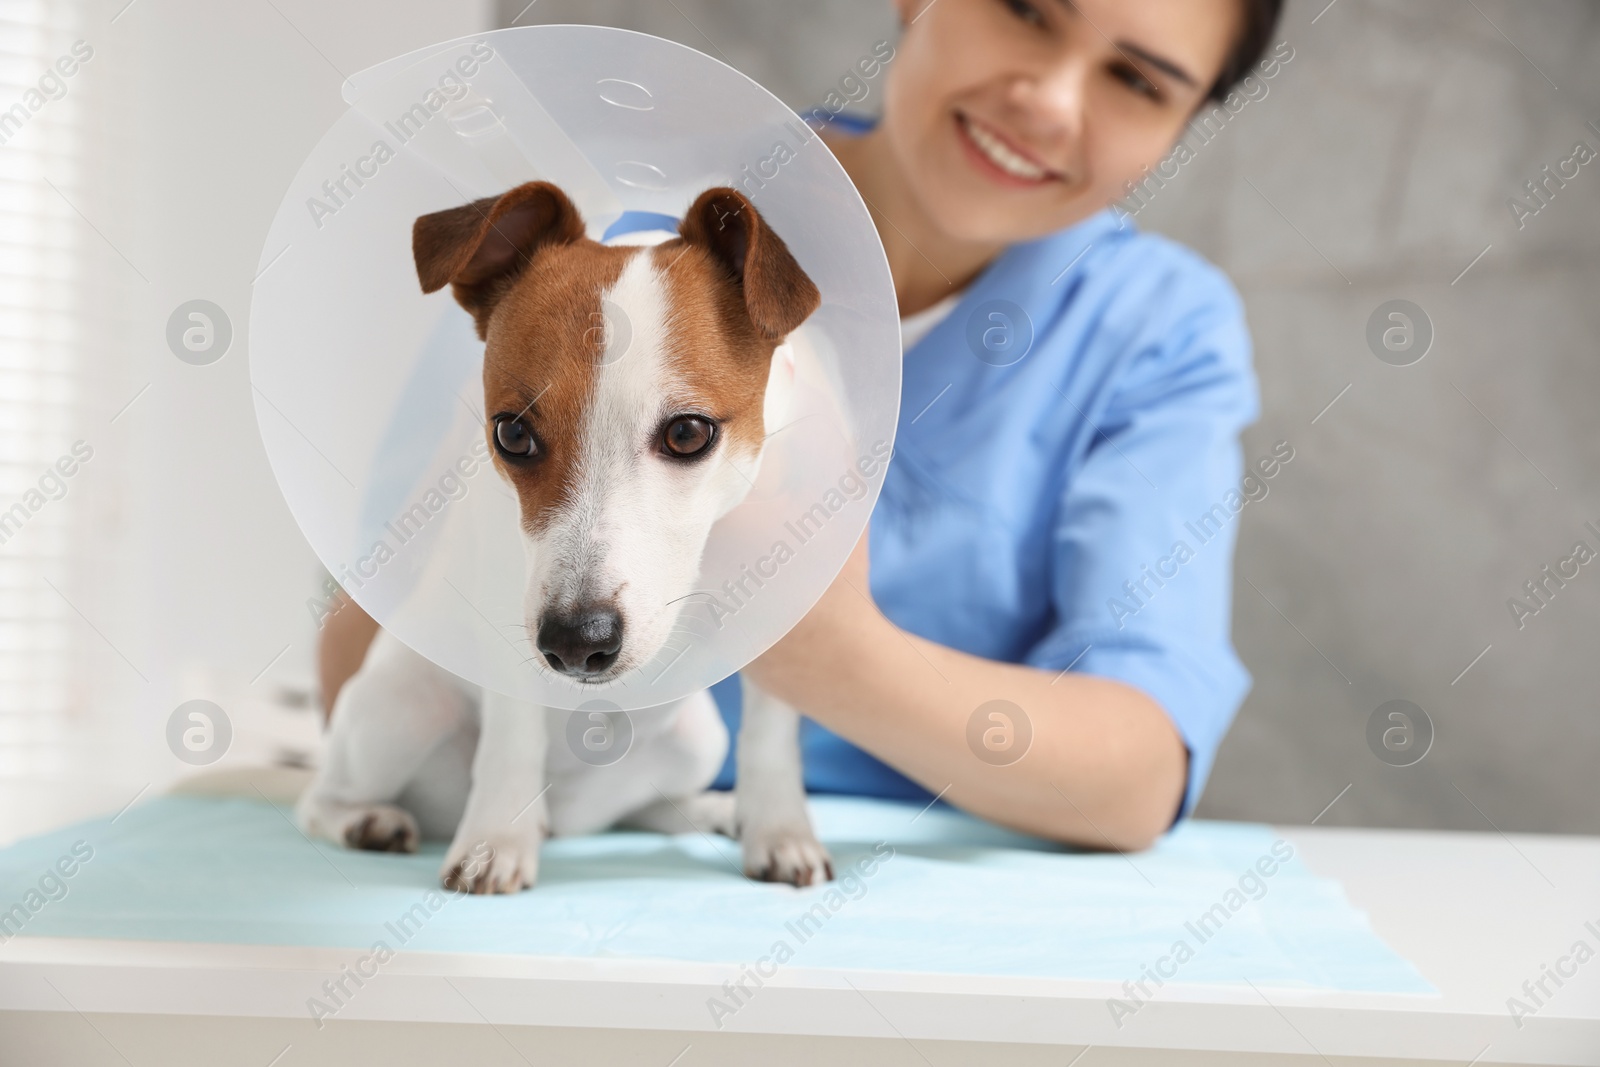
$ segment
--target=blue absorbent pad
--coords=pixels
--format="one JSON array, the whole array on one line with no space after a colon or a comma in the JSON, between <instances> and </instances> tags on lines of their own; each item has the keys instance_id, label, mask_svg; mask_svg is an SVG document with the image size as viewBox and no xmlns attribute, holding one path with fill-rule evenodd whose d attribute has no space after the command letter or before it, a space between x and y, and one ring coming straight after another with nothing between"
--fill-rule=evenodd
<instances>
[{"instance_id":1,"label":"blue absorbent pad","mask_svg":"<svg viewBox=\"0 0 1600 1067\"><path fill-rule=\"evenodd\" d=\"M620 832L547 842L536 889L509 896L462 896L437 888L444 845L430 842L416 856L357 852L302 837L288 811L260 800L168 797L0 849L0 941L9 935L330 947L368 950L380 940L393 950L625 959L665 959L741 965L778 953L790 966L1114 981L1138 980L1148 966L1184 983L1244 983L1349 991L1434 995L1434 986L1379 938L1336 881L1314 876L1266 825L1185 821L1150 851L1129 855L1077 852L1007 832L946 807L825 795L811 799L817 830L833 854L838 881L806 889L747 881L740 875L737 843L718 837Z\"/></svg>"}]
</instances>

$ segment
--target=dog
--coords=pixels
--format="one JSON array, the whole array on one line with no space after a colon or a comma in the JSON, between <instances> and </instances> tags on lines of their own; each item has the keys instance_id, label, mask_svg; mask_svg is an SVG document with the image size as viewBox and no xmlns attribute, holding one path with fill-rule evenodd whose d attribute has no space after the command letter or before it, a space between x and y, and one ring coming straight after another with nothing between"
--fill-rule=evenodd
<instances>
[{"instance_id":1,"label":"dog","mask_svg":"<svg viewBox=\"0 0 1600 1067\"><path fill-rule=\"evenodd\" d=\"M745 498L794 365L786 338L820 306L819 290L749 200L732 187L708 188L691 205L675 236L652 245L600 243L586 237L580 213L557 185L536 180L496 196L417 218L413 228L414 265L425 294L449 286L484 342L485 431L495 467L517 495L526 561L524 615L534 666L581 686L613 681L653 660L671 636L683 597L692 593L711 526ZM746 876L803 886L832 880L831 858L814 834L805 805L796 711L745 680L734 793L707 791L726 755L729 737L708 692L630 715L633 737L625 759L596 767L563 741L572 712L528 704L455 677L380 630L361 667L336 698L325 758L296 809L303 831L361 850L415 851L422 836L452 839L440 873L445 888L474 893L511 893L535 885L542 840L620 826L665 832L715 832L739 839Z\"/></svg>"}]
</instances>

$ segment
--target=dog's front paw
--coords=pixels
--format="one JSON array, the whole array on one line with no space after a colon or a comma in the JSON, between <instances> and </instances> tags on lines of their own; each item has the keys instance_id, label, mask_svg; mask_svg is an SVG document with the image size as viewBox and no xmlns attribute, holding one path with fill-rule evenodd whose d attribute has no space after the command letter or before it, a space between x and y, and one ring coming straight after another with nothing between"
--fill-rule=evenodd
<instances>
[{"instance_id":1,"label":"dog's front paw","mask_svg":"<svg viewBox=\"0 0 1600 1067\"><path fill-rule=\"evenodd\" d=\"M741 827L741 842L744 873L750 878L763 881L788 883L797 886L808 886L832 880L831 856L806 825L763 828Z\"/></svg>"},{"instance_id":2,"label":"dog's front paw","mask_svg":"<svg viewBox=\"0 0 1600 1067\"><path fill-rule=\"evenodd\" d=\"M407 811L392 805L377 804L352 813L343 829L343 841L349 848L378 851L413 853L417 850L421 835L416 821Z\"/></svg>"},{"instance_id":3,"label":"dog's front paw","mask_svg":"<svg viewBox=\"0 0 1600 1067\"><path fill-rule=\"evenodd\" d=\"M492 839L480 838L465 840L459 837L448 852L441 871L442 884L447 890L473 894L495 894L514 893L533 886L537 878L539 853L538 843L498 835Z\"/></svg>"}]
</instances>

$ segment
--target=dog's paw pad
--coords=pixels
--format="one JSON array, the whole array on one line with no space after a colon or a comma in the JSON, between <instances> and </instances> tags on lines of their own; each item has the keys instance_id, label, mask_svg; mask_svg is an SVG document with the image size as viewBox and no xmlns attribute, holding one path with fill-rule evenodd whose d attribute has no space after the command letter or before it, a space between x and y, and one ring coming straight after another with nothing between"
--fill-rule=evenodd
<instances>
[{"instance_id":1,"label":"dog's paw pad","mask_svg":"<svg viewBox=\"0 0 1600 1067\"><path fill-rule=\"evenodd\" d=\"M354 817L346 826L344 833L345 844L351 848L375 851L412 853L417 851L420 840L420 831L414 818L407 812L397 807L385 805L374 807Z\"/></svg>"},{"instance_id":2,"label":"dog's paw pad","mask_svg":"<svg viewBox=\"0 0 1600 1067\"><path fill-rule=\"evenodd\" d=\"M533 886L537 881L538 859L538 845L521 842L480 842L469 848L452 847L441 871L441 881L444 888L453 892L481 895L514 893Z\"/></svg>"},{"instance_id":3,"label":"dog's paw pad","mask_svg":"<svg viewBox=\"0 0 1600 1067\"><path fill-rule=\"evenodd\" d=\"M743 843L744 871L748 877L762 881L787 883L801 888L833 880L831 858L825 847L806 829L750 835Z\"/></svg>"}]
</instances>

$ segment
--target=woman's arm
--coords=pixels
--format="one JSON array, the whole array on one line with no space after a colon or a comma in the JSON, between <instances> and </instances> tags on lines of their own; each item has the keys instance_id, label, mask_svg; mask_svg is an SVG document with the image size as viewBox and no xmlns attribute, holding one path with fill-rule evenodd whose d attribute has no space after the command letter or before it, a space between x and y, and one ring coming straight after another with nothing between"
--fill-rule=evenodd
<instances>
[{"instance_id":1,"label":"woman's arm","mask_svg":"<svg viewBox=\"0 0 1600 1067\"><path fill-rule=\"evenodd\" d=\"M360 669L368 650L380 626L341 590L337 595L337 605L325 621L317 641L317 667L320 699L326 722L331 716L336 699L344 684Z\"/></svg>"},{"instance_id":2,"label":"woman's arm","mask_svg":"<svg viewBox=\"0 0 1600 1067\"><path fill-rule=\"evenodd\" d=\"M865 534L841 574L799 626L745 670L752 680L830 730L881 759L964 810L1023 832L1081 846L1130 850L1146 847L1170 826L1184 795L1188 751L1170 718L1151 697L1123 682L1070 672L1059 673L985 659L945 647L899 629L878 610L868 593ZM968 745L968 723L979 706L998 699L1020 706L1032 729L1031 745L1017 762L999 767L981 760Z\"/></svg>"}]
</instances>

